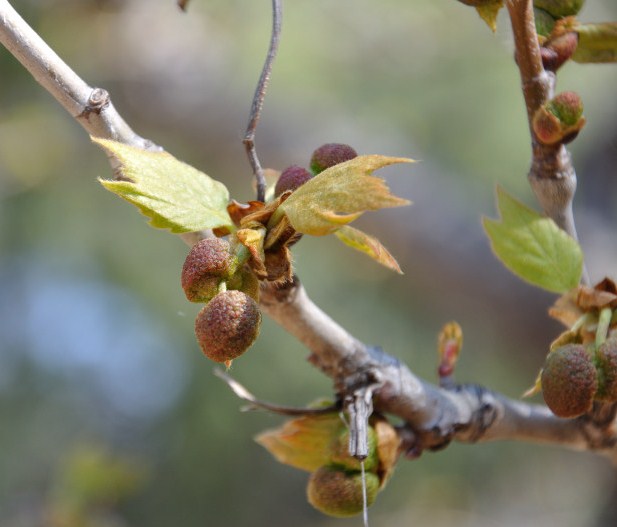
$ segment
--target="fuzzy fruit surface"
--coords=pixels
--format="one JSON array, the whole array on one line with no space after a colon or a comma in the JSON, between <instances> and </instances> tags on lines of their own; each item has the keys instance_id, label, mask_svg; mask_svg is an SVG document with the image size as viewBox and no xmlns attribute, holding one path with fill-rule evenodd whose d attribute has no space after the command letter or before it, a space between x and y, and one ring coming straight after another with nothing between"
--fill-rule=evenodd
<instances>
[{"instance_id":1,"label":"fuzzy fruit surface","mask_svg":"<svg viewBox=\"0 0 617 527\"><path fill-rule=\"evenodd\" d=\"M289 190L293 191L300 187L300 186L313 177L311 173L304 168L297 165L292 165L284 170L279 177L275 186L275 196L277 197Z\"/></svg>"},{"instance_id":2,"label":"fuzzy fruit surface","mask_svg":"<svg viewBox=\"0 0 617 527\"><path fill-rule=\"evenodd\" d=\"M544 400L553 413L560 417L571 418L579 416L587 412L591 409L595 395L598 389L598 382L596 368L584 346L579 344L567 344L550 353L547 357L541 377L541 381Z\"/></svg>"},{"instance_id":3,"label":"fuzzy fruit surface","mask_svg":"<svg viewBox=\"0 0 617 527\"><path fill-rule=\"evenodd\" d=\"M310 163L310 167L314 174L318 174L324 170L338 164L352 159L357 157L357 153L350 145L335 143L329 143L321 146L313 152Z\"/></svg>"},{"instance_id":4,"label":"fuzzy fruit surface","mask_svg":"<svg viewBox=\"0 0 617 527\"><path fill-rule=\"evenodd\" d=\"M310 504L322 513L336 517L349 517L363 512L362 476L360 472L346 472L332 467L324 466L311 474L307 488L307 497ZM379 487L379 479L374 473L366 472L367 506L371 505L375 500Z\"/></svg>"},{"instance_id":5,"label":"fuzzy fruit surface","mask_svg":"<svg viewBox=\"0 0 617 527\"><path fill-rule=\"evenodd\" d=\"M595 361L598 372L598 383L599 385L596 399L609 402L617 402L617 338L610 338L600 345L596 352Z\"/></svg>"},{"instance_id":6,"label":"fuzzy fruit surface","mask_svg":"<svg viewBox=\"0 0 617 527\"><path fill-rule=\"evenodd\" d=\"M200 346L204 354L213 361L223 363L234 359L241 355L253 344L259 333L261 321L261 315L257 303L248 295L240 291L221 291L198 313L195 323L195 333Z\"/></svg>"},{"instance_id":7,"label":"fuzzy fruit surface","mask_svg":"<svg viewBox=\"0 0 617 527\"><path fill-rule=\"evenodd\" d=\"M344 470L349 471L361 471L361 462L356 458L350 455L349 450L349 431L345 430L333 440L331 447L331 461L332 465L338 466ZM368 453L367 457L364 461L365 471L376 471L378 467L377 440L375 431L373 427L368 427Z\"/></svg>"},{"instance_id":8,"label":"fuzzy fruit surface","mask_svg":"<svg viewBox=\"0 0 617 527\"><path fill-rule=\"evenodd\" d=\"M232 270L233 259L230 253L230 245L226 240L218 238L207 238L201 240L192 247L184 263L181 276L181 284L187 298L190 302L207 302L217 294L220 283L228 278Z\"/></svg>"}]
</instances>

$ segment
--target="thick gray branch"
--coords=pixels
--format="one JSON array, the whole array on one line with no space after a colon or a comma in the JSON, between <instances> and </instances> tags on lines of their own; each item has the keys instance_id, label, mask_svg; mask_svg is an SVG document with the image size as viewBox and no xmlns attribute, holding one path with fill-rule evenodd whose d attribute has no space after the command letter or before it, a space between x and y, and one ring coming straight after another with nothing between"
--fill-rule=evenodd
<instances>
[{"instance_id":1,"label":"thick gray branch","mask_svg":"<svg viewBox=\"0 0 617 527\"><path fill-rule=\"evenodd\" d=\"M414 452L443 447L453 440L471 442L508 439L554 444L580 450L595 450L617 460L617 435L613 427L615 407L597 407L592 415L573 420L556 418L546 407L513 400L476 385L460 385L450 389L439 388L418 378L403 364L378 349L367 346L350 335L311 301L301 284L297 281L282 287L270 286L263 291L261 304L264 311L309 348L312 354L309 360L334 380L335 387L342 394L348 393L362 384L377 386L374 390L374 406L376 411L396 415L405 421L410 432L407 448Z\"/></svg>"}]
</instances>

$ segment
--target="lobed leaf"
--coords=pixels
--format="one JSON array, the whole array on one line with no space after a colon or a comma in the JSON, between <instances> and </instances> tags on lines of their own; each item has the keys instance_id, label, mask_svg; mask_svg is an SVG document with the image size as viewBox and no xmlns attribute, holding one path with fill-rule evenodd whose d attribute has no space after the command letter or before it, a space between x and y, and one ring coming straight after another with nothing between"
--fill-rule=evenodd
<instances>
[{"instance_id":1,"label":"lobed leaf","mask_svg":"<svg viewBox=\"0 0 617 527\"><path fill-rule=\"evenodd\" d=\"M325 465L330 463L331 454L328 448L332 441L346 428L337 413L324 415L303 417L287 421L278 428L266 431L258 435L255 440L266 449L280 462L305 471L312 472Z\"/></svg>"},{"instance_id":2,"label":"lobed leaf","mask_svg":"<svg viewBox=\"0 0 617 527\"><path fill-rule=\"evenodd\" d=\"M341 241L352 248L364 253L386 267L400 274L403 274L397 261L381 243L378 239L350 226L344 226L334 232L334 233Z\"/></svg>"},{"instance_id":3,"label":"lobed leaf","mask_svg":"<svg viewBox=\"0 0 617 527\"><path fill-rule=\"evenodd\" d=\"M143 214L150 218L150 225L157 228L168 229L173 233L181 233L199 231L206 229L225 228L233 230L234 226L227 210L229 195L227 188L221 183L165 152L151 152L106 139L92 138L93 142L100 146L120 164L119 170L124 180L98 180L105 188L138 207Z\"/></svg>"},{"instance_id":4,"label":"lobed leaf","mask_svg":"<svg viewBox=\"0 0 617 527\"><path fill-rule=\"evenodd\" d=\"M414 162L410 159L373 155L364 155L326 169L305 183L291 194L279 207L288 218L293 228L298 232L318 236L330 234L356 219L366 211L406 205L411 202L391 194L384 180L371 175L373 171L392 164Z\"/></svg>"},{"instance_id":5,"label":"lobed leaf","mask_svg":"<svg viewBox=\"0 0 617 527\"><path fill-rule=\"evenodd\" d=\"M501 221L483 218L483 226L490 240L493 251L506 267L522 279L541 288L558 293L563 293L577 286L581 277L583 265L583 255L579 244L550 219L539 214L508 195L502 188L498 186L497 191L498 208L501 216Z\"/></svg>"}]
</instances>

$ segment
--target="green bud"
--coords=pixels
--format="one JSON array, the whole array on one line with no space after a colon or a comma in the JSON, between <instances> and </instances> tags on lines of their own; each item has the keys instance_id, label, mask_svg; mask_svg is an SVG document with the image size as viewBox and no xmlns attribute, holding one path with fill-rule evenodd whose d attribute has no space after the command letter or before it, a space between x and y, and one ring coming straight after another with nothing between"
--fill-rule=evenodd
<instances>
[{"instance_id":1,"label":"green bud","mask_svg":"<svg viewBox=\"0 0 617 527\"><path fill-rule=\"evenodd\" d=\"M581 9L585 0L534 0L533 3L534 7L544 10L553 16L557 18L576 15Z\"/></svg>"},{"instance_id":2,"label":"green bud","mask_svg":"<svg viewBox=\"0 0 617 527\"><path fill-rule=\"evenodd\" d=\"M330 448L331 456L331 464L348 471L361 471L361 461L349 454L349 431L346 429L336 437L333 441ZM379 461L377 453L377 439L374 427L368 427L368 453L367 457L364 461L365 470L369 472L377 470Z\"/></svg>"},{"instance_id":3,"label":"green bud","mask_svg":"<svg viewBox=\"0 0 617 527\"><path fill-rule=\"evenodd\" d=\"M544 10L534 7L534 16L537 34L541 36L548 37L551 33L555 25L555 18L551 14Z\"/></svg>"},{"instance_id":4,"label":"green bud","mask_svg":"<svg viewBox=\"0 0 617 527\"><path fill-rule=\"evenodd\" d=\"M537 110L532 120L532 127L539 141L544 144L549 145L569 142L574 139L585 123L585 119L582 115L583 109L583 105L579 96L574 92L563 92L546 103Z\"/></svg>"}]
</instances>

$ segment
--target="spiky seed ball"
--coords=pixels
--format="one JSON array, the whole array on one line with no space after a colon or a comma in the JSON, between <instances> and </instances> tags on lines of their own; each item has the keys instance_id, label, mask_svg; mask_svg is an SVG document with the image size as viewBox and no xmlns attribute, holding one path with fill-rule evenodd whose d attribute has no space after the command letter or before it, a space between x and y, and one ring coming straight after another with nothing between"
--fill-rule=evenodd
<instances>
[{"instance_id":1,"label":"spiky seed ball","mask_svg":"<svg viewBox=\"0 0 617 527\"><path fill-rule=\"evenodd\" d=\"M207 302L218 293L219 284L228 277L232 270L233 258L230 252L230 245L226 240L218 238L206 238L195 244L191 249L184 263L181 276L181 284L187 298L190 302Z\"/></svg>"},{"instance_id":2,"label":"spiky seed ball","mask_svg":"<svg viewBox=\"0 0 617 527\"><path fill-rule=\"evenodd\" d=\"M547 357L541 377L543 396L547 405L556 416L569 418L576 417L590 411L598 388L598 382L596 368L584 346L579 344L567 344L551 352Z\"/></svg>"},{"instance_id":3,"label":"spiky seed ball","mask_svg":"<svg viewBox=\"0 0 617 527\"><path fill-rule=\"evenodd\" d=\"M349 431L345 429L342 433L335 437L330 447L331 456L330 461L332 465L337 466L346 471L361 471L361 462L356 458L350 455L349 450ZM376 471L378 467L377 438L374 427L368 427L368 456L364 461L365 471Z\"/></svg>"},{"instance_id":4,"label":"spiky seed ball","mask_svg":"<svg viewBox=\"0 0 617 527\"><path fill-rule=\"evenodd\" d=\"M348 517L356 515L362 512L363 508L362 477L361 472L347 472L328 466L324 466L311 474L307 487L307 497L310 504L322 513L336 517ZM379 478L374 473L366 472L367 505L371 505L374 501L379 489Z\"/></svg>"},{"instance_id":5,"label":"spiky seed ball","mask_svg":"<svg viewBox=\"0 0 617 527\"><path fill-rule=\"evenodd\" d=\"M345 144L333 143L329 143L321 146L313 152L310 163L310 167L314 174L318 174L324 170L338 164L355 158L359 154L350 146Z\"/></svg>"},{"instance_id":6,"label":"spiky seed ball","mask_svg":"<svg viewBox=\"0 0 617 527\"><path fill-rule=\"evenodd\" d=\"M598 373L598 390L595 399L610 402L617 402L617 338L609 338L596 350L595 361Z\"/></svg>"},{"instance_id":7,"label":"spiky seed ball","mask_svg":"<svg viewBox=\"0 0 617 527\"><path fill-rule=\"evenodd\" d=\"M231 361L241 355L253 344L259 333L261 321L261 315L257 303L248 295L240 291L230 290L218 293L198 314L195 323L195 333L200 346L204 354L213 361L223 363Z\"/></svg>"},{"instance_id":8,"label":"spiky seed ball","mask_svg":"<svg viewBox=\"0 0 617 527\"><path fill-rule=\"evenodd\" d=\"M275 196L277 197L289 190L293 191L300 187L300 186L313 177L311 173L303 167L297 165L293 165L284 169L279 177L275 186Z\"/></svg>"}]
</instances>

